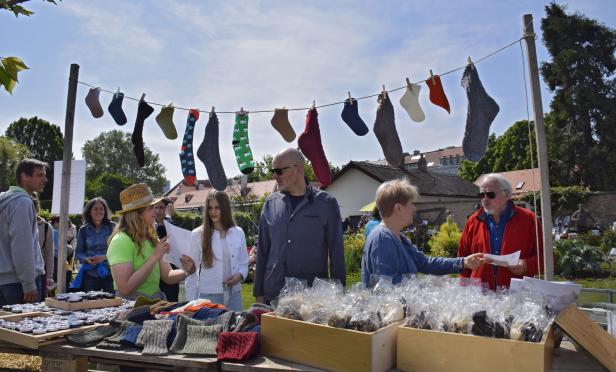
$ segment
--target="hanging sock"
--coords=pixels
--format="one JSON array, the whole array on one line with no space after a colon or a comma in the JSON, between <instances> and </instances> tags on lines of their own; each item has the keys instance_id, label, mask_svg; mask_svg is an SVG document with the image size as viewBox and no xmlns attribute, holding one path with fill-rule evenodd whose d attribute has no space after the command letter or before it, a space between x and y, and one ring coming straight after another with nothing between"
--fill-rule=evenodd
<instances>
[{"instance_id":1,"label":"hanging sock","mask_svg":"<svg viewBox=\"0 0 616 372\"><path fill-rule=\"evenodd\" d=\"M183 177L184 177L183 181L186 186L194 186L196 182L196 174L193 150L193 138L194 128L199 117L199 110L191 109L188 116L182 144L181 151L179 154Z\"/></svg>"},{"instance_id":2,"label":"hanging sock","mask_svg":"<svg viewBox=\"0 0 616 372\"><path fill-rule=\"evenodd\" d=\"M223 191L227 185L227 180L220 157L219 148L219 122L215 112L211 112L210 115L209 120L206 126L205 133L203 141L199 147L197 153L198 158L204 163L207 171L210 183L216 190Z\"/></svg>"},{"instance_id":3,"label":"hanging sock","mask_svg":"<svg viewBox=\"0 0 616 372\"><path fill-rule=\"evenodd\" d=\"M139 166L142 167L144 166L144 153L143 132L144 120L148 117L153 113L154 109L145 101L141 100L139 103L138 109L137 116L134 129L131 137L131 141L133 144L133 149Z\"/></svg>"},{"instance_id":4,"label":"hanging sock","mask_svg":"<svg viewBox=\"0 0 616 372\"><path fill-rule=\"evenodd\" d=\"M348 98L350 99L345 100L344 107L342 112L341 117L345 123L349 126L354 133L359 136L363 136L367 134L369 130L367 126L364 122L359 115L358 110L358 103L356 99Z\"/></svg>"},{"instance_id":5,"label":"hanging sock","mask_svg":"<svg viewBox=\"0 0 616 372\"><path fill-rule=\"evenodd\" d=\"M235 155L238 166L243 174L249 174L253 172L255 165L253 161L253 156L250 148L248 136L248 113L241 111L236 113L236 115L232 142Z\"/></svg>"},{"instance_id":6,"label":"hanging sock","mask_svg":"<svg viewBox=\"0 0 616 372\"><path fill-rule=\"evenodd\" d=\"M306 119L306 126L304 132L299 136L298 145L301 151L310 161L316 177L319 182L325 186L331 184L331 173L329 168L329 164L326 158L322 145L318 119L317 109L313 108L308 111Z\"/></svg>"},{"instance_id":7,"label":"hanging sock","mask_svg":"<svg viewBox=\"0 0 616 372\"><path fill-rule=\"evenodd\" d=\"M450 108L449 103L444 91L443 87L441 83L440 76L434 75L425 81L429 88L429 95L430 101L434 104L443 108L450 114ZM434 79L434 82L431 80Z\"/></svg>"},{"instance_id":8,"label":"hanging sock","mask_svg":"<svg viewBox=\"0 0 616 372\"><path fill-rule=\"evenodd\" d=\"M290 143L296 138L296 134L291 125L288 118L288 110L283 108L284 109L275 109L274 115L271 120L272 125L281 135L286 142Z\"/></svg>"},{"instance_id":9,"label":"hanging sock","mask_svg":"<svg viewBox=\"0 0 616 372\"><path fill-rule=\"evenodd\" d=\"M376 118L373 130L380 144L387 162L392 166L395 167L399 166L403 157L402 146L396 129L394 111L393 106L386 92L382 92L377 99L377 107Z\"/></svg>"},{"instance_id":10,"label":"hanging sock","mask_svg":"<svg viewBox=\"0 0 616 372\"><path fill-rule=\"evenodd\" d=\"M464 154L467 159L473 161L479 161L485 154L488 142L489 130L492 123L499 111L499 106L486 92L480 80L475 66L471 62L465 69L461 82L462 87L465 88L468 100L468 108L463 147Z\"/></svg>"},{"instance_id":11,"label":"hanging sock","mask_svg":"<svg viewBox=\"0 0 616 372\"><path fill-rule=\"evenodd\" d=\"M108 107L109 112L116 123L116 124L121 126L127 124L127 119L125 114L122 108L123 98L124 98L124 94L118 91L118 92L114 94L111 102Z\"/></svg>"},{"instance_id":12,"label":"hanging sock","mask_svg":"<svg viewBox=\"0 0 616 372\"><path fill-rule=\"evenodd\" d=\"M163 132L166 138L172 140L177 138L177 132L173 120L174 107L173 108L172 104L163 107L160 112L156 117L156 121Z\"/></svg>"},{"instance_id":13,"label":"hanging sock","mask_svg":"<svg viewBox=\"0 0 616 372\"><path fill-rule=\"evenodd\" d=\"M94 118L101 118L104 114L102 107L99 100L100 88L91 88L85 98L85 102L91 113Z\"/></svg>"},{"instance_id":14,"label":"hanging sock","mask_svg":"<svg viewBox=\"0 0 616 372\"><path fill-rule=\"evenodd\" d=\"M407 84L406 91L400 99L400 104L405 110L414 122L423 122L425 119L425 115L419 103L419 94L421 86L417 84Z\"/></svg>"}]
</instances>

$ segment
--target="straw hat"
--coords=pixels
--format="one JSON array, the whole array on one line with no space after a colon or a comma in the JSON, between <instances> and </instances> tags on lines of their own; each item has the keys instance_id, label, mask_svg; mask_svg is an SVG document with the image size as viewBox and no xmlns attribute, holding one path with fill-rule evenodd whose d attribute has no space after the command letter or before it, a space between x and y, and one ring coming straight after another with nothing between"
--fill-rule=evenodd
<instances>
[{"instance_id":1,"label":"straw hat","mask_svg":"<svg viewBox=\"0 0 616 372\"><path fill-rule=\"evenodd\" d=\"M154 198L150 189L145 183L140 183L131 186L121 192L120 193L120 201L123 209L117 212L117 213L121 214L158 203L163 199L161 198Z\"/></svg>"}]
</instances>

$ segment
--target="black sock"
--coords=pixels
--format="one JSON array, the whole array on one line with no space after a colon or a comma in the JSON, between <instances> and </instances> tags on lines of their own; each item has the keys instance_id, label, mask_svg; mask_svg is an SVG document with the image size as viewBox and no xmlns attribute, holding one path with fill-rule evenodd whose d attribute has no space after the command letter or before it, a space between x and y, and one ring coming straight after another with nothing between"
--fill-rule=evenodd
<instances>
[{"instance_id":1,"label":"black sock","mask_svg":"<svg viewBox=\"0 0 616 372\"><path fill-rule=\"evenodd\" d=\"M212 112L207 124L203 141L199 147L197 153L198 158L204 163L210 183L216 190L223 191L227 185L227 181L220 157L219 148L219 124L216 113Z\"/></svg>"},{"instance_id":2,"label":"black sock","mask_svg":"<svg viewBox=\"0 0 616 372\"><path fill-rule=\"evenodd\" d=\"M116 123L121 126L127 123L127 119L124 112L123 113L122 105L124 94L118 91L113 97L111 102L108 107L109 112Z\"/></svg>"},{"instance_id":3,"label":"black sock","mask_svg":"<svg viewBox=\"0 0 616 372\"><path fill-rule=\"evenodd\" d=\"M367 126L364 122L359 115L358 110L358 104L357 100L353 99L351 104L348 99L345 101L343 110L341 116L344 122L352 129L355 134L359 136L363 136L367 134L369 130Z\"/></svg>"},{"instance_id":4,"label":"black sock","mask_svg":"<svg viewBox=\"0 0 616 372\"><path fill-rule=\"evenodd\" d=\"M378 97L377 101L378 103L375 123L373 130L383 150L384 155L388 163L392 166L396 167L400 165L403 155L401 143L395 126L394 111L393 106L387 94L382 92Z\"/></svg>"},{"instance_id":5,"label":"black sock","mask_svg":"<svg viewBox=\"0 0 616 372\"><path fill-rule=\"evenodd\" d=\"M152 114L154 110L148 103L144 101L140 101L139 103L137 115L134 130L131 137L131 141L133 144L133 149L139 166L142 167L144 166L144 156L143 129L145 119Z\"/></svg>"}]
</instances>

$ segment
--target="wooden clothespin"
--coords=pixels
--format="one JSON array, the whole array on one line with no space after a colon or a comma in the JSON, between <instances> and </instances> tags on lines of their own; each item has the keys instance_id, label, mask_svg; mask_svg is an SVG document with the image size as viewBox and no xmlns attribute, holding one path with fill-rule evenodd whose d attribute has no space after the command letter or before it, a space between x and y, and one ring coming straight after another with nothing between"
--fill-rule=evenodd
<instances>
[{"instance_id":1,"label":"wooden clothespin","mask_svg":"<svg viewBox=\"0 0 616 372\"><path fill-rule=\"evenodd\" d=\"M315 100L313 100L311 108L311 110L313 110L317 107L316 106Z\"/></svg>"},{"instance_id":2,"label":"wooden clothespin","mask_svg":"<svg viewBox=\"0 0 616 372\"><path fill-rule=\"evenodd\" d=\"M432 84L436 84L435 83L434 75L432 70L429 70Z\"/></svg>"},{"instance_id":3,"label":"wooden clothespin","mask_svg":"<svg viewBox=\"0 0 616 372\"><path fill-rule=\"evenodd\" d=\"M116 97L119 96L120 92L120 88L119 86L115 95Z\"/></svg>"},{"instance_id":4,"label":"wooden clothespin","mask_svg":"<svg viewBox=\"0 0 616 372\"><path fill-rule=\"evenodd\" d=\"M144 93L143 92L139 102L143 102L145 98L146 94Z\"/></svg>"},{"instance_id":5,"label":"wooden clothespin","mask_svg":"<svg viewBox=\"0 0 616 372\"><path fill-rule=\"evenodd\" d=\"M408 88L411 88L411 83L408 77L406 79L405 77L406 83Z\"/></svg>"},{"instance_id":6,"label":"wooden clothespin","mask_svg":"<svg viewBox=\"0 0 616 372\"><path fill-rule=\"evenodd\" d=\"M351 95L350 91L348 91L349 103L352 104L353 100L352 96Z\"/></svg>"},{"instance_id":7,"label":"wooden clothespin","mask_svg":"<svg viewBox=\"0 0 616 372\"><path fill-rule=\"evenodd\" d=\"M215 108L213 105L210 112L210 116L215 115Z\"/></svg>"},{"instance_id":8,"label":"wooden clothespin","mask_svg":"<svg viewBox=\"0 0 616 372\"><path fill-rule=\"evenodd\" d=\"M386 89L385 84L383 84L382 87L382 94L385 96L387 96L387 92L388 93Z\"/></svg>"},{"instance_id":9,"label":"wooden clothespin","mask_svg":"<svg viewBox=\"0 0 616 372\"><path fill-rule=\"evenodd\" d=\"M468 57L467 58L467 64L470 65L474 66L473 62L472 61L470 56Z\"/></svg>"}]
</instances>

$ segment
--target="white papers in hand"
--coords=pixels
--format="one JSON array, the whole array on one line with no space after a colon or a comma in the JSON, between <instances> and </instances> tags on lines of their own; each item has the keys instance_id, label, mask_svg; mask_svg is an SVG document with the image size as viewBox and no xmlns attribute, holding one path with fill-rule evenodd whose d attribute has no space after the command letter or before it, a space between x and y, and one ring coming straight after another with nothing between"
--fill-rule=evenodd
<instances>
[{"instance_id":1,"label":"white papers in hand","mask_svg":"<svg viewBox=\"0 0 616 372\"><path fill-rule=\"evenodd\" d=\"M492 265L504 266L506 267L515 265L518 263L520 255L520 250L513 253L506 255L500 255L484 254L483 258L488 258L492 260Z\"/></svg>"},{"instance_id":2,"label":"white papers in hand","mask_svg":"<svg viewBox=\"0 0 616 372\"><path fill-rule=\"evenodd\" d=\"M190 230L186 230L171 224L165 220L164 223L167 234L167 241L169 245L169 253L163 257L164 260L177 266L178 267L182 267L180 260L181 255L189 255L192 233Z\"/></svg>"}]
</instances>

